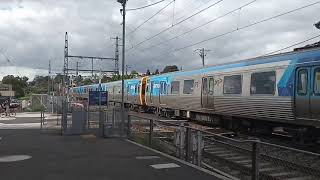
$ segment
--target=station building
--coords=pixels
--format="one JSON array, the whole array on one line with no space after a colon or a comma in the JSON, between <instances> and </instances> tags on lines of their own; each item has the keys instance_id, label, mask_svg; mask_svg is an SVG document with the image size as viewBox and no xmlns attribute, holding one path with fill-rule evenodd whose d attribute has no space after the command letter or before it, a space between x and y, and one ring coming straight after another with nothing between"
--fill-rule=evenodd
<instances>
[{"instance_id":1,"label":"station building","mask_svg":"<svg viewBox=\"0 0 320 180\"><path fill-rule=\"evenodd\" d=\"M15 96L15 91L13 91L12 86L11 84L1 84L0 82L0 96L13 97Z\"/></svg>"}]
</instances>

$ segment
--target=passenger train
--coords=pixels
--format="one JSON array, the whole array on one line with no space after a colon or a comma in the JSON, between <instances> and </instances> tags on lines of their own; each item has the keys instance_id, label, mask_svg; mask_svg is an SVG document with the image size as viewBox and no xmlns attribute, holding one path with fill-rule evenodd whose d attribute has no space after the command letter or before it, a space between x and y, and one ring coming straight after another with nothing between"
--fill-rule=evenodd
<instances>
[{"instance_id":1,"label":"passenger train","mask_svg":"<svg viewBox=\"0 0 320 180\"><path fill-rule=\"evenodd\" d=\"M125 80L125 102L126 106L137 107L143 107L163 115L183 117L190 118L194 120L207 122L215 124L223 124L232 129L246 128L268 130L272 131L276 127L281 127L288 131L308 134L308 136L319 137L320 131L320 48L301 50L267 56L258 57L250 59L217 65L189 71L180 71L158 75L146 76L141 78ZM101 89L108 92L109 102L121 102L121 81L101 84ZM75 98L87 98L90 90L99 90L99 84L76 87L69 89Z\"/></svg>"}]
</instances>

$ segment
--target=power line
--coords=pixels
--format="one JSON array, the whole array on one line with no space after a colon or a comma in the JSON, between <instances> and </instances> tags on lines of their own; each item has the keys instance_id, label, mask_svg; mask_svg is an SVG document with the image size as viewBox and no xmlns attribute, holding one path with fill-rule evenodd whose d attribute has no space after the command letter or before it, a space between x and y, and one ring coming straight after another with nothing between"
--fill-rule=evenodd
<instances>
[{"instance_id":1,"label":"power line","mask_svg":"<svg viewBox=\"0 0 320 180\"><path fill-rule=\"evenodd\" d=\"M273 51L269 53L263 55L261 56L266 56L274 54L282 51L293 47L304 43L317 38L320 37L320 35L316 35L318 36L315 36L305 40L299 42L283 48L275 51Z\"/></svg>"},{"instance_id":2,"label":"power line","mask_svg":"<svg viewBox=\"0 0 320 180\"><path fill-rule=\"evenodd\" d=\"M194 7L194 5L188 5L186 6L193 8L191 9L196 9L192 11L188 11L187 13L181 14L183 13L178 13L179 15L182 14L181 16L177 16L176 21L180 21L179 20L184 18L191 12L192 13L198 10L202 7L207 4L211 1L213 0L208 0L208 1L204 3L199 5L199 6ZM185 1L186 4L189 4L188 1Z\"/></svg>"},{"instance_id":3,"label":"power line","mask_svg":"<svg viewBox=\"0 0 320 180\"><path fill-rule=\"evenodd\" d=\"M127 11L131 11L143 9L149 7L160 3L166 0L160 0L160 1L153 3L149 5L144 6L136 8L128 9L125 10Z\"/></svg>"},{"instance_id":4,"label":"power line","mask_svg":"<svg viewBox=\"0 0 320 180\"><path fill-rule=\"evenodd\" d=\"M178 51L201 44L205 42L210 41L214 39L216 39L223 36L233 33L240 30L246 29L253 26L260 24L267 21L272 20L285 15L298 11L305 8L313 6L320 3L320 1L319 1L312 3L305 6L300 7L283 13L267 18L250 24L246 25L230 31L224 33L207 39L191 44L180 48L178 48L172 51L174 52Z\"/></svg>"},{"instance_id":5,"label":"power line","mask_svg":"<svg viewBox=\"0 0 320 180\"><path fill-rule=\"evenodd\" d=\"M145 50L153 48L158 46L169 42L180 37L190 33L193 32L193 31L205 26L220 19L233 13L237 11L238 11L238 10L250 5L256 1L258 0L254 0L250 2L237 8L222 15L205 23L195 27L185 32L171 38L165 41L163 41L161 42L144 49Z\"/></svg>"},{"instance_id":6,"label":"power line","mask_svg":"<svg viewBox=\"0 0 320 180\"><path fill-rule=\"evenodd\" d=\"M133 30L126 35L127 36L128 36L136 31L145 24L149 21L156 16L165 9L171 4L176 1L174 0L172 0L172 1L167 4L167 5L162 8L157 12L145 21L138 26Z\"/></svg>"},{"instance_id":7,"label":"power line","mask_svg":"<svg viewBox=\"0 0 320 180\"><path fill-rule=\"evenodd\" d=\"M146 39L135 45L131 48L128 49L127 51L128 51L135 48L148 41L156 37L172 28L180 24L197 15L201 13L202 12L203 12L216 5L223 1L224 0L219 0L219 1L214 3L207 7L201 10L196 13L195 13L190 16L167 28L152 36Z\"/></svg>"},{"instance_id":8,"label":"power line","mask_svg":"<svg viewBox=\"0 0 320 180\"><path fill-rule=\"evenodd\" d=\"M170 51L167 51L159 55L158 58L160 58L169 55L169 54L172 55L172 53L183 50L184 49L195 46L196 45L209 41L216 39L220 37L227 36L225 35L231 34L240 30L242 30L267 21L283 16L300 10L305 8L313 6L320 3L320 1L319 1L312 3L295 9L279 14L253 23L235 29L221 34L210 38L208 39L203 40L196 43L192 44L179 48L175 49L171 51L168 49Z\"/></svg>"}]
</instances>

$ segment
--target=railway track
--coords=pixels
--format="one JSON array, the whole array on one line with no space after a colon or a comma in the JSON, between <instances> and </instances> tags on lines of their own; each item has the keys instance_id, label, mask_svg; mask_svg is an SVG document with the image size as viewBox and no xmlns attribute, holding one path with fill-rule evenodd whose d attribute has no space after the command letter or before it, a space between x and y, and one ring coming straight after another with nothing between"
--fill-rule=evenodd
<instances>
[{"instance_id":1,"label":"railway track","mask_svg":"<svg viewBox=\"0 0 320 180\"><path fill-rule=\"evenodd\" d=\"M306 153L302 151L295 151L292 149L265 143L260 145L259 171L260 175L260 179L280 180L315 180L320 179L320 158L315 154ZM212 141L211 137L205 137L205 144L203 152L204 161L214 167L224 171L229 171L234 176L242 179L246 179L245 175L249 177L252 170L252 151L249 144L237 144L219 140Z\"/></svg>"},{"instance_id":2,"label":"railway track","mask_svg":"<svg viewBox=\"0 0 320 180\"><path fill-rule=\"evenodd\" d=\"M259 142L259 173L260 179L273 180L316 180L320 179L320 155L318 154L283 146L264 142ZM240 179L251 179L252 171L252 161L253 157L252 146L252 142L239 143L239 140L224 137L225 134L229 134L232 133L219 128L211 128L199 127L203 133L203 137L204 145L202 159L203 164L209 165L215 169L229 174ZM172 144L173 140L171 137L175 136L167 133L161 138L161 134L159 132L158 141L162 141L168 144ZM143 114L143 116L147 118L159 120L161 118L148 114ZM134 113L135 115L140 114L141 113ZM218 137L212 134L218 134ZM194 125L192 129L196 129Z\"/></svg>"}]
</instances>

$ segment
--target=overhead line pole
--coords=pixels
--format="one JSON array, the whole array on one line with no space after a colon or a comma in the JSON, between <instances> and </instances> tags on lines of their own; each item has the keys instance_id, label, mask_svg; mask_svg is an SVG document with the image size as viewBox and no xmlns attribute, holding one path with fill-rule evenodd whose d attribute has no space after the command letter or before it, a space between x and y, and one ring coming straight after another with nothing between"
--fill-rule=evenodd
<instances>
[{"instance_id":1,"label":"overhead line pole","mask_svg":"<svg viewBox=\"0 0 320 180\"><path fill-rule=\"evenodd\" d=\"M124 0L123 5L123 29L122 46L122 79L121 77L122 83L122 93L121 95L122 101L121 100L122 104L121 102L122 109L121 107L122 113L122 129L124 126L124 78L125 62L125 47L126 49L125 42L125 24L126 8L126 1L128 0Z\"/></svg>"},{"instance_id":2,"label":"overhead line pole","mask_svg":"<svg viewBox=\"0 0 320 180\"><path fill-rule=\"evenodd\" d=\"M126 10L126 6L127 0L118 0L116 1L122 4L122 12L123 20L122 25L123 29L122 36L122 72L121 83L122 81L121 90L121 114L122 128L123 130L124 124L124 80L125 62L125 22ZM124 131L120 131L122 132Z\"/></svg>"},{"instance_id":3,"label":"overhead line pole","mask_svg":"<svg viewBox=\"0 0 320 180\"><path fill-rule=\"evenodd\" d=\"M51 60L49 60L48 74L48 95L50 95L50 87L51 73Z\"/></svg>"},{"instance_id":4,"label":"overhead line pole","mask_svg":"<svg viewBox=\"0 0 320 180\"><path fill-rule=\"evenodd\" d=\"M115 47L115 74L117 75L121 74L119 72L119 41L120 39L117 35L116 38L112 38L110 39L114 39L116 40Z\"/></svg>"}]
</instances>

